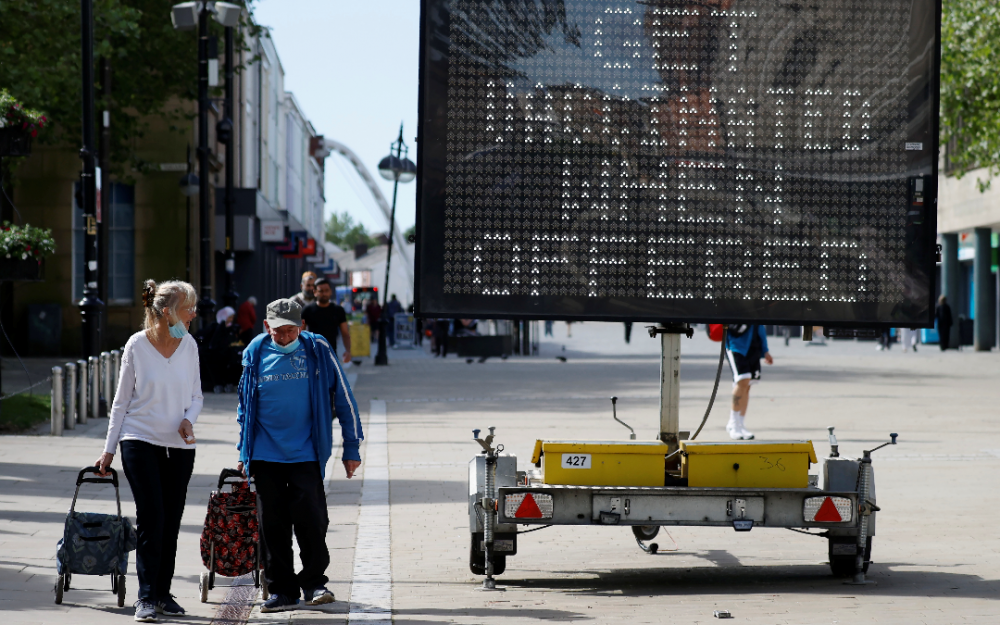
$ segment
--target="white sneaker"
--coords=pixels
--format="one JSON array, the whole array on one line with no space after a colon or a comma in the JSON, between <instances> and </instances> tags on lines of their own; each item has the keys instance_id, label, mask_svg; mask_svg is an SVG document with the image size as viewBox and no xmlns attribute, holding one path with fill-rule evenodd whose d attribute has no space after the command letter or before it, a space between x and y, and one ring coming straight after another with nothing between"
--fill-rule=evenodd
<instances>
[{"instance_id":1,"label":"white sneaker","mask_svg":"<svg viewBox=\"0 0 1000 625\"><path fill-rule=\"evenodd\" d=\"M742 422L738 425L740 425L740 432L742 440L754 440L755 436L754 434L746 429Z\"/></svg>"},{"instance_id":2,"label":"white sneaker","mask_svg":"<svg viewBox=\"0 0 1000 625\"><path fill-rule=\"evenodd\" d=\"M727 425L726 429L729 435L732 440L743 440L742 426L737 422L731 419Z\"/></svg>"}]
</instances>

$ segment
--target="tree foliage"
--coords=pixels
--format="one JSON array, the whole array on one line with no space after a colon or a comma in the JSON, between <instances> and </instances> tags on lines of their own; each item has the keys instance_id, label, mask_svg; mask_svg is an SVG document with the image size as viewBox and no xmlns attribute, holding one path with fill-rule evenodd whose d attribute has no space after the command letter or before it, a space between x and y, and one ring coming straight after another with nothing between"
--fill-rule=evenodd
<instances>
[{"instance_id":1,"label":"tree foliage","mask_svg":"<svg viewBox=\"0 0 1000 625\"><path fill-rule=\"evenodd\" d=\"M1000 44L1000 0L943 0L942 23L941 115L941 141L950 145L949 158L957 176L981 167L987 168L991 177L1000 172ZM981 189L989 185L980 182Z\"/></svg>"},{"instance_id":2,"label":"tree foliage","mask_svg":"<svg viewBox=\"0 0 1000 625\"><path fill-rule=\"evenodd\" d=\"M165 120L172 130L185 131L192 116L183 106L197 97L197 36L195 31L176 31L171 25L170 14L174 0L94 0L95 129L99 128L100 112L109 109L112 124L110 164L103 164L119 175L135 169L141 171L148 165L137 150L139 142L155 119ZM41 138L45 142L80 144L82 122L81 29L79 0L3 0L0 4L0 84L25 105L45 113L54 127ZM98 59L107 58L112 71L110 101L104 101ZM213 34L222 35L222 27L210 19Z\"/></svg>"},{"instance_id":3,"label":"tree foliage","mask_svg":"<svg viewBox=\"0 0 1000 625\"><path fill-rule=\"evenodd\" d=\"M379 243L369 234L363 224L355 222L351 215L346 212L341 213L333 212L326 223L326 240L333 243L344 250L352 250L356 244L363 243L372 248Z\"/></svg>"}]
</instances>

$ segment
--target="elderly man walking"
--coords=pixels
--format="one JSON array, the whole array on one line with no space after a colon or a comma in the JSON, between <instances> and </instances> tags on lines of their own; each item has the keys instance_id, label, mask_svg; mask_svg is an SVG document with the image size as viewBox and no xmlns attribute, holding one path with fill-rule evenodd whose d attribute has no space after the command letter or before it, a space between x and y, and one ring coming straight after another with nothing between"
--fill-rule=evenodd
<instances>
[{"instance_id":1,"label":"elderly man walking","mask_svg":"<svg viewBox=\"0 0 1000 625\"><path fill-rule=\"evenodd\" d=\"M343 463L349 479L360 466L359 444L363 436L357 404L329 342L320 335L301 330L301 307L290 299L279 299L266 306L265 332L254 339L244 351L244 369L239 388L238 421L241 427L239 468L254 479L260 499L265 555L264 574L271 593L262 606L261 612L276 612L298 608L301 589L307 606L334 602L334 594L325 587L329 578L324 574L331 560L325 540L329 522L323 481L326 464L332 453L332 418L339 420L343 437ZM303 570L295 575L292 542L293 530L300 550Z\"/></svg>"}]
</instances>

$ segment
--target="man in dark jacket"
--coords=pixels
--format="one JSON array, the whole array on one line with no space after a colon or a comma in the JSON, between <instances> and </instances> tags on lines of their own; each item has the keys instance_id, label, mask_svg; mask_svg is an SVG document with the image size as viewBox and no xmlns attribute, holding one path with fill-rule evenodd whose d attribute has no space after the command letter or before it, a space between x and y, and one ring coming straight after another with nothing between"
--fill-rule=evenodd
<instances>
[{"instance_id":1,"label":"man in dark jacket","mask_svg":"<svg viewBox=\"0 0 1000 625\"><path fill-rule=\"evenodd\" d=\"M330 557L326 542L329 520L323 483L326 464L332 453L332 418L339 419L343 438L343 463L349 479L361 464L359 446L363 436L356 400L328 341L320 335L301 330L301 308L290 299L279 299L266 306L265 333L256 337L244 351L244 370L240 383L237 416L241 431L238 468L254 478L261 505L261 524L265 547L264 573L271 593L260 610L267 613L298 608L301 588L308 606L334 602L334 594L325 587ZM293 531L298 543L303 570L295 575L292 545Z\"/></svg>"},{"instance_id":2,"label":"man in dark jacket","mask_svg":"<svg viewBox=\"0 0 1000 625\"><path fill-rule=\"evenodd\" d=\"M947 302L946 297L943 293L939 298L939 302L935 310L935 318L937 322L937 329L939 337L939 343L941 351L947 350L950 345L950 333L953 321L950 307Z\"/></svg>"}]
</instances>

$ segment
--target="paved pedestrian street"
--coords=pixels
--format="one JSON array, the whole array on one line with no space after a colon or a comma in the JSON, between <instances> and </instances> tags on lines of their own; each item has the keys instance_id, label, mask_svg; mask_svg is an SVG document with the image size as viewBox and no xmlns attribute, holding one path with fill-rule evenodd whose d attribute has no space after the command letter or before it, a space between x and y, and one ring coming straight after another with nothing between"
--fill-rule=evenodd
<instances>
[{"instance_id":1,"label":"paved pedestrian street","mask_svg":"<svg viewBox=\"0 0 1000 625\"><path fill-rule=\"evenodd\" d=\"M220 577L206 604L199 603L197 583L203 569L197 545L207 501L221 468L236 464L235 395L210 395L196 427L198 452L181 533L173 592L191 615L160 622L395 623L407 625L560 622L601 623L710 623L715 610L727 610L741 623L996 623L1000 612L1000 543L996 529L997 491L993 477L1000 467L998 354L939 350L923 345L918 353L878 352L870 342L832 341L822 346L771 338L774 363L751 393L746 425L761 439L812 439L819 457L829 454L826 426L835 425L843 455L855 456L899 433L899 445L874 452L879 514L868 586L847 585L829 574L826 540L779 529L665 528L657 538L659 554L643 553L626 527L553 527L519 537L517 555L508 558L499 593L479 590L481 579L469 572L468 462L478 451L471 430L496 426L497 439L525 470L536 439L627 439L628 431L612 420L609 396L618 395L618 417L635 428L639 439L653 439L657 430L659 346L637 323L630 345L624 344L622 324L574 323L572 339L561 322L535 357L467 363L463 358L432 359L421 352L390 351L391 366L376 368L369 361L356 369L355 390L367 426L362 474L348 481L338 460L327 480L332 563L327 573L338 602L328 607L269 615L225 605L228 580ZM72 494L75 473L98 457L107 421L97 420L62 437L0 436L0 623L130 623L137 584L131 562L126 608L117 608L108 578L77 576L62 605L54 605L55 551ZM718 362L719 346L700 333L682 341L681 430L696 429L706 408ZM732 374L725 366L713 412L701 440L723 440ZM111 488L87 484L77 509L113 511ZM130 491L122 484L122 511L134 516Z\"/></svg>"}]
</instances>

